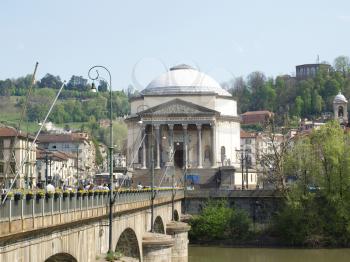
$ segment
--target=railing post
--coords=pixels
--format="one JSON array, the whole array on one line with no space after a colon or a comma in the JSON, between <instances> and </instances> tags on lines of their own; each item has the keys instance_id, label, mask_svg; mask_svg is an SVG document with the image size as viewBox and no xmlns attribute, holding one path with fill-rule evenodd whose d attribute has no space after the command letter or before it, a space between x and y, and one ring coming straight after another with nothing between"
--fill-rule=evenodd
<instances>
[{"instance_id":1,"label":"railing post","mask_svg":"<svg viewBox=\"0 0 350 262\"><path fill-rule=\"evenodd\" d=\"M41 198L42 203L41 207L42 211L41 209L42 215L42 217L44 217L45 209L45 196Z\"/></svg>"},{"instance_id":2,"label":"railing post","mask_svg":"<svg viewBox=\"0 0 350 262\"><path fill-rule=\"evenodd\" d=\"M54 196L52 196L51 199L51 223L53 226L53 212L54 200Z\"/></svg>"},{"instance_id":3,"label":"railing post","mask_svg":"<svg viewBox=\"0 0 350 262\"><path fill-rule=\"evenodd\" d=\"M22 197L21 202L21 219L23 222L24 214L24 210L23 203L24 205L24 200Z\"/></svg>"},{"instance_id":4,"label":"railing post","mask_svg":"<svg viewBox=\"0 0 350 262\"><path fill-rule=\"evenodd\" d=\"M61 201L63 196L64 195L59 196L59 211L60 223L62 223L62 208L61 203L62 205Z\"/></svg>"},{"instance_id":5,"label":"railing post","mask_svg":"<svg viewBox=\"0 0 350 262\"><path fill-rule=\"evenodd\" d=\"M31 199L32 203L32 214L33 224L33 228L35 228L35 197L34 197Z\"/></svg>"},{"instance_id":6,"label":"railing post","mask_svg":"<svg viewBox=\"0 0 350 262\"><path fill-rule=\"evenodd\" d=\"M66 197L67 205L67 215L69 213L70 209L70 203L72 198L70 196L70 195Z\"/></svg>"},{"instance_id":7,"label":"railing post","mask_svg":"<svg viewBox=\"0 0 350 262\"><path fill-rule=\"evenodd\" d=\"M80 217L82 218L83 217L82 212L82 200L83 196L82 195L78 198L80 198Z\"/></svg>"},{"instance_id":8,"label":"railing post","mask_svg":"<svg viewBox=\"0 0 350 262\"><path fill-rule=\"evenodd\" d=\"M9 201L9 222L13 221L12 220L12 198L10 198Z\"/></svg>"},{"instance_id":9,"label":"railing post","mask_svg":"<svg viewBox=\"0 0 350 262\"><path fill-rule=\"evenodd\" d=\"M42 220L42 225L40 226L44 227L44 223L45 219L44 221L45 207L45 196L41 198L41 203L42 201L41 206Z\"/></svg>"}]
</instances>

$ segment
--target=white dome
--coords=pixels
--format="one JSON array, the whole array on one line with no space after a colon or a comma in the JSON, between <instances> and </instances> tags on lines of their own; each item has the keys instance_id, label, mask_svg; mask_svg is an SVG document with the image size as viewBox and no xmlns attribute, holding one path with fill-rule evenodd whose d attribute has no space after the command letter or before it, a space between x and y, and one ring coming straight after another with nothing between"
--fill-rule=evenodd
<instances>
[{"instance_id":1,"label":"white dome","mask_svg":"<svg viewBox=\"0 0 350 262\"><path fill-rule=\"evenodd\" d=\"M182 64L171 68L169 71L161 75L152 81L150 83L141 93L143 95L166 95L189 94L216 94L222 96L227 96L231 97L231 94L222 88L219 83L209 76L195 69L190 66Z\"/></svg>"},{"instance_id":2,"label":"white dome","mask_svg":"<svg viewBox=\"0 0 350 262\"><path fill-rule=\"evenodd\" d=\"M346 103L348 102L344 95L339 92L338 95L335 96L333 103Z\"/></svg>"}]
</instances>

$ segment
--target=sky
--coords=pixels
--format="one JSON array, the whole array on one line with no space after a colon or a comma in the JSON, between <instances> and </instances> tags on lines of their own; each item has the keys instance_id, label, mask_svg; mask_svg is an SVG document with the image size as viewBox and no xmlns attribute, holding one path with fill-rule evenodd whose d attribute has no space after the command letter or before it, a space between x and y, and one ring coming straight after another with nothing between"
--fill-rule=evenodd
<instances>
[{"instance_id":1,"label":"sky","mask_svg":"<svg viewBox=\"0 0 350 262\"><path fill-rule=\"evenodd\" d=\"M149 82L173 65L187 63L210 75L220 83L239 76L246 77L249 73L259 70L272 77L282 74L294 74L296 64L315 63L318 55L321 61L333 62L334 58L340 55L350 56L350 0L240 0L215 0L210 1L182 0L173 1L161 0L136 1L132 0L0 0L0 79L13 78L33 73L35 62L39 62L37 78L41 78L47 73L58 75L67 82L73 74L87 78L88 69L94 65L105 65L112 73L112 86L114 90L120 90L131 85L140 90L146 87Z\"/></svg>"}]
</instances>

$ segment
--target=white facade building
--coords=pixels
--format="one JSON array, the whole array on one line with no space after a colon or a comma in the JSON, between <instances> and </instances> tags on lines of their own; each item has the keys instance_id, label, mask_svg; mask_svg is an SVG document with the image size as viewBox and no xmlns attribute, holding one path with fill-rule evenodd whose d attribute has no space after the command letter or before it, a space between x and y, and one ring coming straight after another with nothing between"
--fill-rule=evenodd
<instances>
[{"instance_id":1,"label":"white facade building","mask_svg":"<svg viewBox=\"0 0 350 262\"><path fill-rule=\"evenodd\" d=\"M79 179L86 179L93 176L95 173L96 166L95 161L95 147L92 141L87 133L72 133L68 134L43 134L39 135L39 145L44 149L51 151L59 151L72 154L72 155L76 156L76 160L78 164L79 170Z\"/></svg>"},{"instance_id":2,"label":"white facade building","mask_svg":"<svg viewBox=\"0 0 350 262\"><path fill-rule=\"evenodd\" d=\"M237 114L237 105L231 94L226 91L213 79L209 76L187 65L180 65L172 68L167 72L153 80L138 96L131 99L131 114L126 120L128 127L128 149L127 160L129 165L134 158L135 167L142 169L150 168L151 162L151 155L150 150L153 144L154 160L155 168L160 169L172 162L177 169L185 168L190 171L195 170L199 175L204 174L203 169L215 171L226 162L232 165L238 165L236 153L236 149L240 149L240 119ZM206 183L205 179L199 183Z\"/></svg>"},{"instance_id":3,"label":"white facade building","mask_svg":"<svg viewBox=\"0 0 350 262\"><path fill-rule=\"evenodd\" d=\"M37 181L39 181L44 185L46 181L46 173L47 175L48 183L52 183L53 185L57 187L65 185L68 186L72 186L76 184L77 180L77 174L76 159L75 155L58 151L50 151L42 149L37 149L37 160L36 164L37 174Z\"/></svg>"}]
</instances>

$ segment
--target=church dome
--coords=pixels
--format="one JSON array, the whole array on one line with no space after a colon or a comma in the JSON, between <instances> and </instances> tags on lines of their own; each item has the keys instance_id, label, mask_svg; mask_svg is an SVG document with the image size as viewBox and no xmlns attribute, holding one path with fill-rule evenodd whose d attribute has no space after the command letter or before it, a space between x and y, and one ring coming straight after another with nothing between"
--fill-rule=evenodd
<instances>
[{"instance_id":1,"label":"church dome","mask_svg":"<svg viewBox=\"0 0 350 262\"><path fill-rule=\"evenodd\" d=\"M231 97L231 94L222 88L219 83L209 76L203 73L188 65L182 64L173 67L167 72L161 75L153 80L149 84L141 93L143 95L167 95L190 94L214 94L222 96L227 96Z\"/></svg>"},{"instance_id":2,"label":"church dome","mask_svg":"<svg viewBox=\"0 0 350 262\"><path fill-rule=\"evenodd\" d=\"M338 95L335 96L333 103L346 103L348 102L344 95L339 92Z\"/></svg>"}]
</instances>

